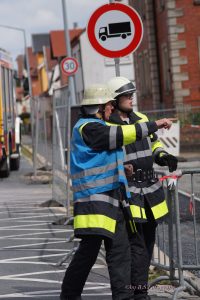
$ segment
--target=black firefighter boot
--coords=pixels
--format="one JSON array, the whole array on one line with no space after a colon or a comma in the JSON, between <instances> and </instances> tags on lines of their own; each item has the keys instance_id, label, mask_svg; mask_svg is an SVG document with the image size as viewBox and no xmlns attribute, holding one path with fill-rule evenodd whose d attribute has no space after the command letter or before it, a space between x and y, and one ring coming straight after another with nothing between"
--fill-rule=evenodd
<instances>
[{"instance_id":1,"label":"black firefighter boot","mask_svg":"<svg viewBox=\"0 0 200 300\"><path fill-rule=\"evenodd\" d=\"M141 295L143 294L139 294L134 296L134 300L151 300L150 296L146 294Z\"/></svg>"},{"instance_id":2,"label":"black firefighter boot","mask_svg":"<svg viewBox=\"0 0 200 300\"><path fill-rule=\"evenodd\" d=\"M82 300L82 297L80 296L69 296L67 297L60 295L60 300Z\"/></svg>"}]
</instances>

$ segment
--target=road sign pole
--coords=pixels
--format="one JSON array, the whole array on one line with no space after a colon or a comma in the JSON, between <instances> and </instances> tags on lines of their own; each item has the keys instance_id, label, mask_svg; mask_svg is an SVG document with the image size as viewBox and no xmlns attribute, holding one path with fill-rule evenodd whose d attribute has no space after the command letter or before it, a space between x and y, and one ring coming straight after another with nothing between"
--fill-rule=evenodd
<instances>
[{"instance_id":1,"label":"road sign pole","mask_svg":"<svg viewBox=\"0 0 200 300\"><path fill-rule=\"evenodd\" d=\"M115 70L116 76L120 76L120 58L114 58L115 66ZM110 4L114 3L114 0L109 0Z\"/></svg>"},{"instance_id":2,"label":"road sign pole","mask_svg":"<svg viewBox=\"0 0 200 300\"><path fill-rule=\"evenodd\" d=\"M115 64L115 70L116 76L120 76L120 58L114 58Z\"/></svg>"},{"instance_id":3,"label":"road sign pole","mask_svg":"<svg viewBox=\"0 0 200 300\"><path fill-rule=\"evenodd\" d=\"M71 57L71 48L69 32L68 27L67 13L66 2L65 0L62 0L63 19L64 24L65 40L66 44L67 56ZM71 98L71 105L75 105L76 104L75 87L74 79L71 75L68 79L69 81L69 86Z\"/></svg>"}]
</instances>

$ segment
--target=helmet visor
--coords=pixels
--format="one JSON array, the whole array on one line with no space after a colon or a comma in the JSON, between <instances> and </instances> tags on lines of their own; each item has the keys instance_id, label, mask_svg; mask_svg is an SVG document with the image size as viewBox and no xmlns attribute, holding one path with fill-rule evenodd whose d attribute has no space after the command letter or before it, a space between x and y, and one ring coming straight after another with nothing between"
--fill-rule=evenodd
<instances>
[{"instance_id":1,"label":"helmet visor","mask_svg":"<svg viewBox=\"0 0 200 300\"><path fill-rule=\"evenodd\" d=\"M136 89L132 82L127 83L126 85L124 85L114 92L118 93L118 97L119 96L123 94L130 94L135 92L136 90Z\"/></svg>"}]
</instances>

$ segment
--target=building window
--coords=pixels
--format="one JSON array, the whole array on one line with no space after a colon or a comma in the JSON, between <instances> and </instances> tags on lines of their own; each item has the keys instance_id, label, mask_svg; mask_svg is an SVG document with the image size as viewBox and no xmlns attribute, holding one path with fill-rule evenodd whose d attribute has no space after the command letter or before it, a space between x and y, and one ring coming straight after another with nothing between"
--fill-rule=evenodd
<instances>
[{"instance_id":1,"label":"building window","mask_svg":"<svg viewBox=\"0 0 200 300\"><path fill-rule=\"evenodd\" d=\"M149 56L148 51L144 51L144 64L145 80L145 86L146 94L149 95L150 95L151 91L151 83L150 68Z\"/></svg>"},{"instance_id":2,"label":"building window","mask_svg":"<svg viewBox=\"0 0 200 300\"><path fill-rule=\"evenodd\" d=\"M140 96L143 97L145 95L144 90L144 73L143 58L142 54L141 52L138 56L138 66L139 78L139 82Z\"/></svg>"},{"instance_id":3,"label":"building window","mask_svg":"<svg viewBox=\"0 0 200 300\"><path fill-rule=\"evenodd\" d=\"M159 0L159 10L160 12L164 11L165 7L165 0Z\"/></svg>"},{"instance_id":4,"label":"building window","mask_svg":"<svg viewBox=\"0 0 200 300\"><path fill-rule=\"evenodd\" d=\"M200 5L200 0L193 0L193 4L196 5Z\"/></svg>"},{"instance_id":5,"label":"building window","mask_svg":"<svg viewBox=\"0 0 200 300\"><path fill-rule=\"evenodd\" d=\"M162 64L163 68L162 69L163 73L163 77L164 89L165 93L169 93L171 90L171 85L170 68L170 64L169 57L168 48L166 44L165 44L163 45L162 46Z\"/></svg>"},{"instance_id":6,"label":"building window","mask_svg":"<svg viewBox=\"0 0 200 300\"><path fill-rule=\"evenodd\" d=\"M138 67L139 75L140 89L140 93L141 97L145 97L151 94L151 81L150 70L149 55L147 50L144 51L138 55Z\"/></svg>"}]
</instances>

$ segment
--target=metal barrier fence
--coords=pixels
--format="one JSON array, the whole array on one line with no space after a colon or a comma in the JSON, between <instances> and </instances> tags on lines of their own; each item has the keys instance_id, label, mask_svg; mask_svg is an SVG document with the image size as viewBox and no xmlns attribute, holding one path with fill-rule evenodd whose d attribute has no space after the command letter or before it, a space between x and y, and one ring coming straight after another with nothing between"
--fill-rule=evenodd
<instances>
[{"instance_id":1,"label":"metal barrier fence","mask_svg":"<svg viewBox=\"0 0 200 300\"><path fill-rule=\"evenodd\" d=\"M200 265L199 261L200 253L200 224L197 222L200 221L200 208L199 189L198 185L200 177L200 170L185 170L180 174L176 173L181 176L178 184L177 179L170 179L174 185L170 187L164 187L165 189L169 207L169 217L168 222L160 224L157 229L156 244L152 261L152 265L157 267L162 270L168 271L168 275L159 277L150 283L150 287L163 280L168 279L172 284L176 283L177 286L174 291L173 299L177 299L178 293L182 291L187 291L192 294L195 293L200 296L200 287L196 280L192 279L189 275L189 271L196 275L200 278ZM189 175L191 183L190 187L190 191L182 192L178 189L182 179ZM159 171L159 175L166 175Z\"/></svg>"},{"instance_id":2,"label":"metal barrier fence","mask_svg":"<svg viewBox=\"0 0 200 300\"><path fill-rule=\"evenodd\" d=\"M145 113L150 118L153 120L159 119L162 118L167 118L176 117L180 120L182 125L191 124L195 125L199 125L200 121L200 106L196 106L182 105L182 106L172 109L171 108L167 109L151 110L145 111L141 110L141 112Z\"/></svg>"},{"instance_id":3,"label":"metal barrier fence","mask_svg":"<svg viewBox=\"0 0 200 300\"><path fill-rule=\"evenodd\" d=\"M59 202L63 205L67 207L67 216L71 216L70 209L70 201L71 197L70 190L70 168L68 167L70 164L70 151L71 129L70 94L67 86L54 90L53 101L53 136L52 155L53 159L52 160L53 180L52 187L53 199Z\"/></svg>"},{"instance_id":4,"label":"metal barrier fence","mask_svg":"<svg viewBox=\"0 0 200 300\"><path fill-rule=\"evenodd\" d=\"M156 120L162 118L168 118L175 117L180 123L180 143L182 152L193 151L199 151L200 149L200 106L195 106L183 105L180 107L175 108L177 109L165 109L159 110L145 111L141 111L146 114L150 120Z\"/></svg>"},{"instance_id":5,"label":"metal barrier fence","mask_svg":"<svg viewBox=\"0 0 200 300\"><path fill-rule=\"evenodd\" d=\"M38 168L45 167L51 167L52 163L52 151L51 146L52 142L51 133L51 113L52 99L49 97L34 97L31 102L31 110L32 136L33 154L34 174L36 175Z\"/></svg>"},{"instance_id":6,"label":"metal barrier fence","mask_svg":"<svg viewBox=\"0 0 200 300\"><path fill-rule=\"evenodd\" d=\"M70 176L69 174L70 170L68 167L70 160L70 148L71 126L71 121L70 102L70 96L67 85L61 88L54 90L53 98L49 97L34 97L31 102L31 109L32 137L33 155L34 175L37 175L38 169L48 169L52 168L52 199L60 203L67 208L67 215L71 216L70 209Z\"/></svg>"}]
</instances>

